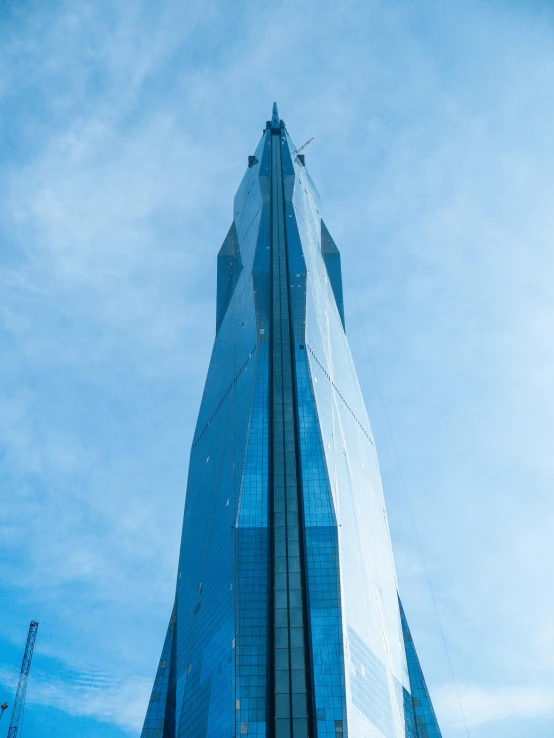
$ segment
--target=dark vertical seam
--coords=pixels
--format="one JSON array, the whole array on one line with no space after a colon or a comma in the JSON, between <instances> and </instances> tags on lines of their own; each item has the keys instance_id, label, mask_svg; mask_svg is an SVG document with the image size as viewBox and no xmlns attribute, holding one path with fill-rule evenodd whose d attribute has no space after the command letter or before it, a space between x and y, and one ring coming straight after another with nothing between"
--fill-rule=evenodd
<instances>
[{"instance_id":1,"label":"dark vertical seam","mask_svg":"<svg viewBox=\"0 0 554 738\"><path fill-rule=\"evenodd\" d=\"M317 724L314 718L314 703L315 697L311 670L313 662L312 654L311 633L309 625L308 593L307 584L307 568L303 490L303 483L301 463L298 400L298 387L295 356L296 350L291 294L288 286L290 282L289 274L288 245L285 222L285 255L287 294L289 313L289 332L291 359L291 376L294 430L296 477L297 475L298 531L301 586L303 625L304 659L306 685L307 719L307 735L317 737ZM284 176L282 180L283 194L283 213L285 213ZM307 291L307 277L304 285Z\"/></svg>"},{"instance_id":2,"label":"dark vertical seam","mask_svg":"<svg viewBox=\"0 0 554 738\"><path fill-rule=\"evenodd\" d=\"M265 715L267 738L274 738L273 724L274 720L273 695L275 690L274 677L274 578L273 523L273 442L273 431L272 427L273 419L271 391L272 391L272 376L271 323L270 319L269 336L268 367L268 480L268 529L267 548L268 552L267 589L268 625L266 635L267 670L266 675L266 706Z\"/></svg>"},{"instance_id":3,"label":"dark vertical seam","mask_svg":"<svg viewBox=\"0 0 554 738\"><path fill-rule=\"evenodd\" d=\"M268 361L268 400L269 404L268 453L269 458L268 473L268 546L269 550L268 565L268 607L269 611L268 624L268 657L266 707L266 727L269 738L275 738L275 706L274 702L275 688L275 639L274 635L275 621L274 615L275 603L275 595L274 588L275 584L274 529L274 472L275 468L274 457L274 424L275 420L274 405L274 373L273 369L274 353L273 349L274 339L274 327L273 323L274 305L274 282L273 223L274 219L272 195L273 187L273 156L271 138L269 133L270 157L270 195L269 212L270 272L269 354Z\"/></svg>"}]
</instances>

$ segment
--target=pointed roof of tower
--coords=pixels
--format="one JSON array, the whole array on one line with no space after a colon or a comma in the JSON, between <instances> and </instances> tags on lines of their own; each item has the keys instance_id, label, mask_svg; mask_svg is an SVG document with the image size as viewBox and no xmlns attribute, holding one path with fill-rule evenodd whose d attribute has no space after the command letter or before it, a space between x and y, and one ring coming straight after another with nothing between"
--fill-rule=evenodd
<instances>
[{"instance_id":1,"label":"pointed roof of tower","mask_svg":"<svg viewBox=\"0 0 554 738\"><path fill-rule=\"evenodd\" d=\"M273 104L272 112L271 125L272 130L273 129L279 129L280 127L280 121L277 104L275 101Z\"/></svg>"}]
</instances>

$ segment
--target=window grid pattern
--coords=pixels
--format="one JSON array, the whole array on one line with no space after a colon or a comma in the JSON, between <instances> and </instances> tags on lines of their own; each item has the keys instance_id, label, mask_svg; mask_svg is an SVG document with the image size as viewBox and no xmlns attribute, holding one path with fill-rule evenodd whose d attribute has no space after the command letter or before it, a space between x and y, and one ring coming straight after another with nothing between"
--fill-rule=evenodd
<instances>
[{"instance_id":1,"label":"window grid pattern","mask_svg":"<svg viewBox=\"0 0 554 738\"><path fill-rule=\"evenodd\" d=\"M400 602L402 629L406 653L411 690L411 695L417 733L417 738L442 738L441 733L420 664L404 611Z\"/></svg>"},{"instance_id":2,"label":"window grid pattern","mask_svg":"<svg viewBox=\"0 0 554 738\"><path fill-rule=\"evenodd\" d=\"M240 252L238 248L236 226L234 220L231 226L218 255L217 264L217 287L216 310L216 331L218 331L227 310L242 269L242 262Z\"/></svg>"},{"instance_id":3,"label":"window grid pattern","mask_svg":"<svg viewBox=\"0 0 554 738\"><path fill-rule=\"evenodd\" d=\"M334 507L340 524L339 535L342 622L345 638L343 651L348 672L346 695L349 738L376 738L383 735L377 726L359 707L363 706L395 738L414 735L403 692L408 681L404 649L398 638L400 624L394 570L376 455L367 415L344 331L341 292L337 288L340 278L340 261L323 253L336 249L321 221L319 198L304 170L297 166L297 185L294 189L293 204L308 274L306 320L306 355L309 362L326 465L332 487ZM369 663L381 665L372 671L361 664L359 654L348 636L352 624L356 628ZM354 683L358 694L354 700Z\"/></svg>"},{"instance_id":4,"label":"window grid pattern","mask_svg":"<svg viewBox=\"0 0 554 738\"><path fill-rule=\"evenodd\" d=\"M322 255L333 292L343 327L345 327L345 323L342 282L341 260L340 253L323 220L321 220L321 249Z\"/></svg>"},{"instance_id":5,"label":"window grid pattern","mask_svg":"<svg viewBox=\"0 0 554 738\"><path fill-rule=\"evenodd\" d=\"M252 271L262 211L262 200L257 174L254 166L244 177L235 200L234 220L236 231L235 256L240 255L240 273L231 276L231 294L225 292L225 310L220 309L216 336L195 434L197 441L191 454L177 587L176 713L178 738L203 738L207 735L233 736L235 732L236 710L236 627L235 576L236 538L235 519L249 420L257 353L252 351L258 340ZM218 292L224 292L229 275L222 270ZM236 257L232 265L239 271Z\"/></svg>"},{"instance_id":6,"label":"window grid pattern","mask_svg":"<svg viewBox=\"0 0 554 738\"><path fill-rule=\"evenodd\" d=\"M340 254L321 218L318 194L306 169L294 158L294 147L281 123L275 119L268 125L235 197L233 222L218 257L216 336L191 453L176 597L176 618L172 615L141 738L236 738L243 735L298 738L442 738L397 593L376 453L367 415L345 335Z\"/></svg>"},{"instance_id":7,"label":"window grid pattern","mask_svg":"<svg viewBox=\"0 0 554 738\"><path fill-rule=\"evenodd\" d=\"M302 250L293 206L290 200L286 203L287 244L288 254L290 299L294 330L295 369L298 401L298 425L301 466L306 565L311 649L314 711L318 738L334 738L347 735L342 623L340 597L337 526L323 448L315 399L306 352L305 335L306 293L307 270ZM286 179L295 173L291 162L284 152L284 174Z\"/></svg>"},{"instance_id":8,"label":"window grid pattern","mask_svg":"<svg viewBox=\"0 0 554 738\"><path fill-rule=\"evenodd\" d=\"M397 697L399 704L403 706L404 720L404 730L405 738L419 738L417 731L413 706L412 696L410 692L403 686L401 682L395 679L395 684L397 692Z\"/></svg>"},{"instance_id":9,"label":"window grid pattern","mask_svg":"<svg viewBox=\"0 0 554 738\"><path fill-rule=\"evenodd\" d=\"M247 449L244 463L237 511L235 579L236 595L236 663L235 734L266 736L266 706L268 657L267 653L268 631L268 572L269 560L268 517L268 342L260 343L252 399Z\"/></svg>"},{"instance_id":10,"label":"window grid pattern","mask_svg":"<svg viewBox=\"0 0 554 738\"><path fill-rule=\"evenodd\" d=\"M260 222L252 268L258 347L257 366L251 403L248 442L244 463L237 509L235 578L236 656L235 735L247 735L265 736L267 732L267 683L269 664L268 646L269 634L269 530L268 526L269 492L269 371L270 279L271 263L269 249L269 227L270 215L269 202L264 202ZM259 181L261 189L269 191L270 169L270 141L268 136L262 150Z\"/></svg>"},{"instance_id":11,"label":"window grid pattern","mask_svg":"<svg viewBox=\"0 0 554 738\"><path fill-rule=\"evenodd\" d=\"M272 496L273 642L273 667L274 731L275 738L309 738L306 636L305 627L302 559L301 555L299 489L296 429L294 399L294 383L285 227L284 189L281 147L281 138L286 142L285 134L277 122L272 122L271 137L271 224L272 304Z\"/></svg>"},{"instance_id":12,"label":"window grid pattern","mask_svg":"<svg viewBox=\"0 0 554 738\"><path fill-rule=\"evenodd\" d=\"M168 695L170 680L170 672L172 668L172 660L176 615L174 606L168 627L148 708L140 738L164 738L170 734L169 728L174 726L165 726L166 710L169 702L169 708L173 701Z\"/></svg>"},{"instance_id":13,"label":"window grid pattern","mask_svg":"<svg viewBox=\"0 0 554 738\"><path fill-rule=\"evenodd\" d=\"M222 734L227 726L229 734L234 728L234 713L232 706L234 686L233 599L233 565L232 507L226 505L227 499L232 498L233 474L231 457L233 425L232 404L225 412L221 412L194 451L199 462L192 461L187 498L178 585L178 691L182 696L179 725L179 737L195 738L210 734ZM213 443L218 433L223 440L223 445Z\"/></svg>"},{"instance_id":14,"label":"window grid pattern","mask_svg":"<svg viewBox=\"0 0 554 738\"><path fill-rule=\"evenodd\" d=\"M252 352L251 342L255 335L252 281L243 271L218 334L210 371L216 374L226 374L231 380L232 389L216 414L206 412L204 416L212 419L192 452L186 501L178 585L178 611L177 704L180 738L194 738L209 734L233 734L235 727L235 595L233 590L235 546L234 513L249 420L248 410L252 394L255 358L246 359ZM226 390L219 381L214 388L206 386L203 404L215 409ZM220 345L223 340L223 345L234 349L230 356ZM247 316L251 312L250 321L238 319Z\"/></svg>"}]
</instances>

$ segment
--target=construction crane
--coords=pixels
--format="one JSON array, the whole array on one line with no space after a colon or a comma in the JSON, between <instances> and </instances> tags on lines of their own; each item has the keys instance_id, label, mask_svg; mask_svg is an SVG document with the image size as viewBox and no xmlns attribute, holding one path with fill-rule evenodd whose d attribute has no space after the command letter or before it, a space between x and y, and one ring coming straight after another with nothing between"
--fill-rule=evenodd
<instances>
[{"instance_id":1,"label":"construction crane","mask_svg":"<svg viewBox=\"0 0 554 738\"><path fill-rule=\"evenodd\" d=\"M304 149L313 141L313 137L307 141L299 148L292 153L297 154L299 153Z\"/></svg>"},{"instance_id":2,"label":"construction crane","mask_svg":"<svg viewBox=\"0 0 554 738\"><path fill-rule=\"evenodd\" d=\"M13 706L11 720L8 733L8 738L16 738L18 733L19 725L25 702L28 677L39 623L35 621L31 621L21 668L16 694Z\"/></svg>"}]
</instances>

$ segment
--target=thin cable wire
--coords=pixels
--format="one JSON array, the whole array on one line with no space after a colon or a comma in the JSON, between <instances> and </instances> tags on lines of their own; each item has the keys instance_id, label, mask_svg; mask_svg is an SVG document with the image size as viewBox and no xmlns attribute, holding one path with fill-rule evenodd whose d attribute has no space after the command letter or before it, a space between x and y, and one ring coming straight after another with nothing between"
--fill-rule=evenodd
<instances>
[{"instance_id":1,"label":"thin cable wire","mask_svg":"<svg viewBox=\"0 0 554 738\"><path fill-rule=\"evenodd\" d=\"M347 449L346 438L341 418L341 414L337 406L334 378L334 364L328 319L326 325L327 362L330 373L332 402L333 408L331 413L333 421L333 442L335 446L334 461L336 475L336 457L337 453L335 437L335 414L337 419L342 443L350 489L350 495L354 502L356 507L358 521L362 521L357 494L353 484L351 465ZM375 604L379 619L385 652L390 666L390 671L392 675L392 659L383 615L378 595L365 532L361 526L360 532L373 590ZM400 702L399 692L393 688L398 714L394 719L405 728L404 712ZM296 216L301 220L316 248L321 245L309 228L299 212L294 208ZM336 509L337 522L341 521L339 508Z\"/></svg>"},{"instance_id":2,"label":"thin cable wire","mask_svg":"<svg viewBox=\"0 0 554 738\"><path fill-rule=\"evenodd\" d=\"M399 455L394 437L390 420L386 407L374 360L356 293L353 288L352 281L348 279L356 304L357 310L377 387L386 422L401 480L402 487L407 504L418 547L431 597L443 644L463 721L466 734L469 738L469 732L460 694L453 667L435 597L418 530Z\"/></svg>"},{"instance_id":3,"label":"thin cable wire","mask_svg":"<svg viewBox=\"0 0 554 738\"><path fill-rule=\"evenodd\" d=\"M450 672L462 718L466 735L470 736L466 718L447 643L437 605L416 522L399 455L385 403L384 398L370 346L357 295L349 278L349 284L356 303L357 310L377 387L396 461L399 471L404 495L407 502L411 521L415 534L419 553L422 561L431 598ZM319 171L326 197L329 191L323 171ZM338 221L337 226L340 241L344 242ZM344 254L340 254L343 262L344 262Z\"/></svg>"}]
</instances>

